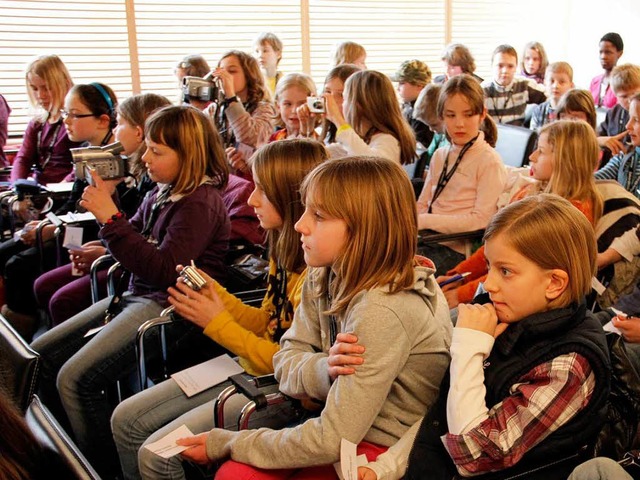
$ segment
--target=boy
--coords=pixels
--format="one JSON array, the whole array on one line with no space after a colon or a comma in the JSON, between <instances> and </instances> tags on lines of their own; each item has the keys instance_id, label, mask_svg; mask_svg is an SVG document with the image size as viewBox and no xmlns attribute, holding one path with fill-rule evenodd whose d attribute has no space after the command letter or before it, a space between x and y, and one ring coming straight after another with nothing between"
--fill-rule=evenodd
<instances>
[{"instance_id":1,"label":"boy","mask_svg":"<svg viewBox=\"0 0 640 480\"><path fill-rule=\"evenodd\" d=\"M420 93L414 105L413 112L413 120L422 123L427 126L433 135L431 142L427 147L426 151L420 156L425 155L425 167L428 167L431 158L438 148L449 145L449 143L445 135L443 121L437 116L437 105L438 99L442 86L439 84L428 84Z\"/></svg>"},{"instance_id":2,"label":"boy","mask_svg":"<svg viewBox=\"0 0 640 480\"><path fill-rule=\"evenodd\" d=\"M273 95L275 95L275 88L278 81L283 75L282 72L276 71L282 56L283 45L281 40L274 34L270 32L264 32L259 35L254 42L254 55L258 61L265 77L265 83Z\"/></svg>"},{"instance_id":3,"label":"boy","mask_svg":"<svg viewBox=\"0 0 640 480\"><path fill-rule=\"evenodd\" d=\"M614 32L609 32L600 39L599 46L600 63L605 72L592 79L589 89L593 97L596 107L612 108L617 103L615 93L610 86L610 77L612 72L623 52L624 45L621 36Z\"/></svg>"},{"instance_id":4,"label":"boy","mask_svg":"<svg viewBox=\"0 0 640 480\"><path fill-rule=\"evenodd\" d=\"M416 140L422 144L425 148L429 146L433 138L433 134L429 128L422 122L413 118L413 114L414 106L419 95L426 85L431 82L432 76L430 69L423 61L413 59L403 62L391 80L398 83L397 90L400 97L403 103L402 108L405 119L410 125L416 136Z\"/></svg>"},{"instance_id":5,"label":"boy","mask_svg":"<svg viewBox=\"0 0 640 480\"><path fill-rule=\"evenodd\" d=\"M541 128L542 126L556 119L556 115L555 110L562 95L569 90L574 88L573 77L573 68L566 62L555 62L547 66L545 73L545 87L548 100L534 107L532 113L530 128L534 130Z\"/></svg>"},{"instance_id":6,"label":"boy","mask_svg":"<svg viewBox=\"0 0 640 480\"><path fill-rule=\"evenodd\" d=\"M515 78L518 59L516 50L511 45L500 45L493 51L492 60L494 79L481 83L485 93L485 106L495 122L522 126L525 119L525 112L527 104L540 104L546 100L545 95L532 86L530 80Z\"/></svg>"}]
</instances>

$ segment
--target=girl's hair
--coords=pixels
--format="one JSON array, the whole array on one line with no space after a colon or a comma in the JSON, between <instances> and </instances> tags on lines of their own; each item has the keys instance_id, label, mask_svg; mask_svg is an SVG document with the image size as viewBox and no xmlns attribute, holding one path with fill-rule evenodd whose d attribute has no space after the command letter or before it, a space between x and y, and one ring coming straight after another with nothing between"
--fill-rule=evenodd
<instances>
[{"instance_id":1,"label":"girl's hair","mask_svg":"<svg viewBox=\"0 0 640 480\"><path fill-rule=\"evenodd\" d=\"M460 67L463 73L471 74L475 72L476 67L474 58L469 49L465 45L458 43L453 43L446 47L442 54L441 59L451 65Z\"/></svg>"},{"instance_id":2,"label":"girl's hair","mask_svg":"<svg viewBox=\"0 0 640 480\"><path fill-rule=\"evenodd\" d=\"M437 114L440 119L444 120L445 103L455 95L461 95L466 99L471 109L472 115L481 115L485 112L484 99L484 92L482 88L475 78L468 74L462 74L449 79L443 86L438 99L437 108ZM484 133L485 141L494 147L498 137L497 127L491 116L486 115L480 128ZM449 140L451 140L447 131L446 135Z\"/></svg>"},{"instance_id":3,"label":"girl's hair","mask_svg":"<svg viewBox=\"0 0 640 480\"><path fill-rule=\"evenodd\" d=\"M387 133L393 136L399 141L401 150L400 160L402 164L408 164L414 162L416 149L416 142L414 134L402 115L395 91L391 82L387 76L377 71L367 70L354 73L345 83L344 104L345 119L363 139L367 144L371 140L371 136L377 132ZM372 125L370 131L365 131L363 125L365 119Z\"/></svg>"},{"instance_id":4,"label":"girl's hair","mask_svg":"<svg viewBox=\"0 0 640 480\"><path fill-rule=\"evenodd\" d=\"M253 111L259 102L267 101L268 103L271 99L271 95L264 82L264 78L259 66L258 61L251 55L245 52L238 50L230 50L223 55L218 63L218 67L224 59L231 56L235 56L238 60L244 73L247 87L247 103L252 106L248 108L248 111Z\"/></svg>"},{"instance_id":5,"label":"girl's hair","mask_svg":"<svg viewBox=\"0 0 640 480\"><path fill-rule=\"evenodd\" d=\"M73 86L69 92L69 95L77 96L80 102L87 107L94 116L98 117L105 115L109 117L109 130L112 130L117 124L116 114L117 102L117 97L111 88L104 84L95 82L90 84L80 84Z\"/></svg>"},{"instance_id":6,"label":"girl's hair","mask_svg":"<svg viewBox=\"0 0 640 480\"><path fill-rule=\"evenodd\" d=\"M287 89L294 87L300 88L302 90L306 91L307 96L314 96L317 94L316 85L311 77L302 73L291 73L281 78L276 85L275 98L276 103L279 103L280 97ZM275 124L280 127L284 127L284 123L279 114L275 118Z\"/></svg>"},{"instance_id":7,"label":"girl's hair","mask_svg":"<svg viewBox=\"0 0 640 480\"><path fill-rule=\"evenodd\" d=\"M367 53L365 49L362 45L352 41L346 41L340 43L336 46L334 54L333 65L336 66L343 64L351 64Z\"/></svg>"},{"instance_id":8,"label":"girl's hair","mask_svg":"<svg viewBox=\"0 0 640 480\"><path fill-rule=\"evenodd\" d=\"M173 194L180 194L187 195L195 191L206 176L210 177L212 184L222 190L226 187L229 173L226 157L219 135L210 119L202 112L196 108L189 105L183 106L168 106L154 112L147 120L145 126L145 138L166 146L175 151L179 159L180 165L178 176L173 185Z\"/></svg>"},{"instance_id":9,"label":"girl's hair","mask_svg":"<svg viewBox=\"0 0 640 480\"><path fill-rule=\"evenodd\" d=\"M575 89L571 89L564 94L560 99L556 108L556 114L559 119L563 114L573 112L584 112L587 118L587 122L592 128L595 131L597 127L597 116L593 97L589 90Z\"/></svg>"},{"instance_id":10,"label":"girl's hair","mask_svg":"<svg viewBox=\"0 0 640 480\"><path fill-rule=\"evenodd\" d=\"M545 270L560 269L568 274L568 286L560 296L549 303L550 309L563 308L574 302L580 302L591 289L591 280L596 271L596 243L594 229L584 215L567 200L552 194L539 194L522 199L505 207L494 216L486 229L483 240L487 241L501 234L517 252Z\"/></svg>"},{"instance_id":11,"label":"girl's hair","mask_svg":"<svg viewBox=\"0 0 640 480\"><path fill-rule=\"evenodd\" d=\"M539 135L545 134L554 154L555 162L551 176L545 191L549 193L553 193L569 200L588 201L592 204L594 224L598 221L602 214L603 206L602 198L597 189L593 173L599 161L599 155L600 151L594 130L585 122L580 121L560 120L543 126Z\"/></svg>"},{"instance_id":12,"label":"girl's hair","mask_svg":"<svg viewBox=\"0 0 640 480\"><path fill-rule=\"evenodd\" d=\"M202 55L196 54L191 55L187 55L176 65L176 69L183 69L186 77L187 76L203 77L210 73L210 68L207 62Z\"/></svg>"},{"instance_id":13,"label":"girl's hair","mask_svg":"<svg viewBox=\"0 0 640 480\"><path fill-rule=\"evenodd\" d=\"M288 139L264 145L256 151L250 161L255 182L263 191L280 216L283 222L282 229L267 231L271 257L287 271L300 272L305 268L305 264L300 236L294 229L294 225L300 218L304 210L301 200L300 187L304 178L314 167L328 159L328 153L324 146L319 142L307 139Z\"/></svg>"},{"instance_id":14,"label":"girl's hair","mask_svg":"<svg viewBox=\"0 0 640 480\"><path fill-rule=\"evenodd\" d=\"M39 76L45 82L51 97L51 114L56 116L64 104L64 100L66 95L73 85L71 76L65 65L57 55L44 55L36 58L29 63L25 72L25 78L29 100L32 106L36 107L38 104L37 100L29 85L28 75L30 74Z\"/></svg>"},{"instance_id":15,"label":"girl's hair","mask_svg":"<svg viewBox=\"0 0 640 480\"><path fill-rule=\"evenodd\" d=\"M279 54L278 58L277 63L279 63L281 59L283 48L283 43L274 33L270 32L261 32L257 37L254 42L255 46L269 45L277 54Z\"/></svg>"},{"instance_id":16,"label":"girl's hair","mask_svg":"<svg viewBox=\"0 0 640 480\"><path fill-rule=\"evenodd\" d=\"M529 74L533 74L530 72L526 72L524 64L524 58L529 50L533 50L537 52L540 57L540 65L538 70L534 75L544 75L546 69L549 64L548 58L545 50L542 44L536 41L529 41L524 47L522 56L519 67L521 71Z\"/></svg>"},{"instance_id":17,"label":"girl's hair","mask_svg":"<svg viewBox=\"0 0 640 480\"><path fill-rule=\"evenodd\" d=\"M146 119L155 111L163 107L171 105L171 103L166 97L152 93L146 93L131 96L119 103L116 109L121 118L131 125L140 127L144 130ZM129 161L132 173L138 179L146 169L142 160L142 156L146 150L146 145L143 141L136 151L129 156Z\"/></svg>"},{"instance_id":18,"label":"girl's hair","mask_svg":"<svg viewBox=\"0 0 640 480\"><path fill-rule=\"evenodd\" d=\"M331 294L332 302L328 313L337 314L344 312L351 300L360 292L389 284L389 292L394 293L411 287L414 282L413 266L417 245L417 209L412 185L404 170L396 163L383 158L354 156L325 162L311 172L302 184L302 198L308 208L317 208L325 212L330 217L344 220L347 228L347 239L343 249L333 265L319 269L319 295ZM335 272L335 280L330 280L330 272Z\"/></svg>"},{"instance_id":19,"label":"girl's hair","mask_svg":"<svg viewBox=\"0 0 640 480\"><path fill-rule=\"evenodd\" d=\"M324 84L336 78L340 79L344 84L349 77L355 73L361 71L361 68L352 64L345 63L345 64L338 65L332 68L325 77ZM333 123L325 119L320 137L321 139L325 139L328 143L334 143L337 129Z\"/></svg>"},{"instance_id":20,"label":"girl's hair","mask_svg":"<svg viewBox=\"0 0 640 480\"><path fill-rule=\"evenodd\" d=\"M430 119L437 116L437 105L442 86L441 84L430 83L423 88L415 102L413 112L413 118L420 120L427 125Z\"/></svg>"}]
</instances>

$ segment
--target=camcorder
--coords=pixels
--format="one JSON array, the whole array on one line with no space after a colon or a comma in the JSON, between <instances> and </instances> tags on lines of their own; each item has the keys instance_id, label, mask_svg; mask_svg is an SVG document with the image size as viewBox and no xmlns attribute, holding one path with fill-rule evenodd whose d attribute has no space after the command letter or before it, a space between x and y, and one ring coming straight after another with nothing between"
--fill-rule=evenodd
<instances>
[{"instance_id":1,"label":"camcorder","mask_svg":"<svg viewBox=\"0 0 640 480\"><path fill-rule=\"evenodd\" d=\"M218 80L214 80L210 74L203 77L189 76L183 77L182 84L183 100L188 103L189 100L212 101L217 101L220 94L220 88Z\"/></svg>"},{"instance_id":2,"label":"camcorder","mask_svg":"<svg viewBox=\"0 0 640 480\"><path fill-rule=\"evenodd\" d=\"M128 159L122 155L123 147L120 142L116 142L102 147L94 146L69 149L74 163L74 172L77 179L84 180L93 185L90 169L92 170L104 180L120 179L128 175Z\"/></svg>"},{"instance_id":3,"label":"camcorder","mask_svg":"<svg viewBox=\"0 0 640 480\"><path fill-rule=\"evenodd\" d=\"M307 105L311 113L325 113L325 100L323 97L313 96L308 96L307 99Z\"/></svg>"}]
</instances>

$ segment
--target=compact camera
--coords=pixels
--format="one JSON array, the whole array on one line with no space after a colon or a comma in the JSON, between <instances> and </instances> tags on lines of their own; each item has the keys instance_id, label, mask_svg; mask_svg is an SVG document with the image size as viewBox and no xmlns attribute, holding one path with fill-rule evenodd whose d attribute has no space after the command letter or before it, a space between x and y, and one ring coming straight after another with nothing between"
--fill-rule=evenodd
<instances>
[{"instance_id":1,"label":"compact camera","mask_svg":"<svg viewBox=\"0 0 640 480\"><path fill-rule=\"evenodd\" d=\"M311 96L307 98L307 105L311 113L325 113L325 99L322 97Z\"/></svg>"},{"instance_id":2,"label":"compact camera","mask_svg":"<svg viewBox=\"0 0 640 480\"><path fill-rule=\"evenodd\" d=\"M182 83L183 100L187 103L190 99L194 100L207 101L215 101L218 99L220 92L220 88L217 80L212 79L210 75L203 77L187 76L183 78Z\"/></svg>"},{"instance_id":3,"label":"compact camera","mask_svg":"<svg viewBox=\"0 0 640 480\"><path fill-rule=\"evenodd\" d=\"M94 146L69 149L74 163L74 171L76 179L85 180L91 184L93 183L89 169L93 170L104 180L120 179L128 175L128 160L121 154L123 151L123 147L120 142L116 142L102 147Z\"/></svg>"},{"instance_id":4,"label":"compact camera","mask_svg":"<svg viewBox=\"0 0 640 480\"><path fill-rule=\"evenodd\" d=\"M195 266L191 265L189 266L185 266L180 273L180 276L185 284L193 290L198 291L207 284L206 280L198 272Z\"/></svg>"}]
</instances>

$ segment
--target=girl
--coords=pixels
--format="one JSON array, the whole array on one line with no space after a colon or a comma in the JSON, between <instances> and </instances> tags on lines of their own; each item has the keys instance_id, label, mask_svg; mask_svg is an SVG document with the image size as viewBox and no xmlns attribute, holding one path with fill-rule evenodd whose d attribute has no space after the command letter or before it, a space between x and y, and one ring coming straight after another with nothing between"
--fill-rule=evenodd
<instances>
[{"instance_id":1,"label":"girl","mask_svg":"<svg viewBox=\"0 0 640 480\"><path fill-rule=\"evenodd\" d=\"M351 75L345 84L343 109L333 94L324 94L326 109L326 118L334 124L337 130L336 137L337 144L330 149L332 156L357 155L370 155L382 157L401 164L409 164L415 160L416 142L413 132L404 119L392 84L387 76L379 72L364 70Z\"/></svg>"},{"instance_id":2,"label":"girl","mask_svg":"<svg viewBox=\"0 0 640 480\"><path fill-rule=\"evenodd\" d=\"M457 474L466 477L495 472L490 478L565 479L580 458L579 449L595 440L604 419L610 384L608 349L601 323L585 308L584 297L591 289L591 280L596 270L596 243L592 225L570 202L555 195L540 194L509 205L493 218L484 236L489 272L485 287L488 292L485 305L461 305L452 341L450 374L441 387L438 401L421 422L414 446L403 441L374 467L376 472L394 471L390 478L399 478L404 472L404 462L395 465L389 460L400 459L412 448L405 479L452 478Z\"/></svg>"},{"instance_id":3,"label":"girl","mask_svg":"<svg viewBox=\"0 0 640 480\"><path fill-rule=\"evenodd\" d=\"M526 44L523 50L519 67L519 76L533 80L538 84L544 84L544 80L546 69L549 64L545 49L540 42L532 41Z\"/></svg>"},{"instance_id":4,"label":"girl","mask_svg":"<svg viewBox=\"0 0 640 480\"><path fill-rule=\"evenodd\" d=\"M46 55L35 58L27 67L25 77L30 104L40 112L28 123L20 149L15 158L11 174L11 182L33 175L38 183L43 184L61 182L71 171L71 155L68 148L78 147L79 143L70 140L62 123L61 111L66 94L73 85L71 77L64 63L55 55Z\"/></svg>"},{"instance_id":5,"label":"girl","mask_svg":"<svg viewBox=\"0 0 640 480\"><path fill-rule=\"evenodd\" d=\"M264 83L264 79L255 58L244 52L237 50L231 50L222 57L213 73L213 78L221 83L225 99L219 104L212 104L206 111L213 119L223 140L223 146L225 147L228 161L240 176L250 179L250 170L246 161L259 146L267 142L273 130L273 120L276 116L275 110L270 101L270 95Z\"/></svg>"},{"instance_id":6,"label":"girl","mask_svg":"<svg viewBox=\"0 0 640 480\"><path fill-rule=\"evenodd\" d=\"M182 440L177 444L194 447L182 453L188 459L205 463L231 456L234 461L222 465L217 479L308 478L336 478L332 463L338 460L341 437L360 444L360 449L373 458L398 439L432 401L448 363L448 348L451 325L444 299L434 280L431 262L416 262L415 256L417 230L415 202L410 181L401 166L381 158L349 157L342 161L330 161L316 168L305 180L302 191L306 209L296 228L301 233L305 262L312 268L303 287L302 298L294 323L281 340L281 350L273 357L280 390L291 397L325 403L321 415L293 428L234 432L218 429ZM367 347L357 351L357 375L339 375L341 371L333 366L341 356L341 338L354 336Z\"/></svg>"},{"instance_id":7,"label":"girl","mask_svg":"<svg viewBox=\"0 0 640 480\"><path fill-rule=\"evenodd\" d=\"M352 64L357 66L363 70L367 70L366 61L367 54L364 46L352 41L346 41L337 44L334 52L333 63L333 67L344 64Z\"/></svg>"},{"instance_id":8,"label":"girl","mask_svg":"<svg viewBox=\"0 0 640 480\"><path fill-rule=\"evenodd\" d=\"M178 81L178 83L181 87L183 78L187 76L205 77L211 70L208 64L203 56L198 54L194 54L192 55L188 55L178 62L174 70L174 74Z\"/></svg>"},{"instance_id":9,"label":"girl","mask_svg":"<svg viewBox=\"0 0 640 480\"><path fill-rule=\"evenodd\" d=\"M496 127L487 115L483 91L477 81L468 75L459 75L447 81L439 97L437 107L438 117L443 120L447 136L451 143L450 147L438 149L433 156L423 190L418 199L418 225L420 229L428 229L444 233L455 233L485 228L490 218L497 210L497 200L505 185L506 171L499 155L485 139L484 127L492 134L496 132ZM444 273L463 259L464 246L458 243L442 245L429 246L421 252L433 260L440 272Z\"/></svg>"},{"instance_id":10,"label":"girl","mask_svg":"<svg viewBox=\"0 0 640 480\"><path fill-rule=\"evenodd\" d=\"M293 227L303 213L299 190L303 178L310 170L327 158L327 152L321 144L310 140L292 139L273 143L259 149L251 160L256 185L248 203L254 208L264 229L268 231L270 250L270 273L266 295L260 308L246 306L216 282L208 278L208 285L202 293L191 292L180 281L175 289L171 287L169 301L183 317L204 329L204 334L240 357L240 364L252 375L273 373L272 357L278 349L278 342L283 333L291 324L294 312L299 304L301 291L306 272L300 240ZM213 426L212 403L221 391L228 386L227 382L188 399L172 378L125 401L115 409L112 419L112 428L125 478L185 478L180 456L165 459L142 447L157 440L185 423L193 431L205 431ZM229 425L234 425L238 411L230 406ZM278 416L273 421L261 417L260 424L278 425ZM247 401L238 400L241 407Z\"/></svg>"},{"instance_id":11,"label":"girl","mask_svg":"<svg viewBox=\"0 0 640 480\"><path fill-rule=\"evenodd\" d=\"M594 77L591 81L589 89L592 95L594 103L597 107L612 108L617 104L617 98L613 90L610 85L610 79L613 68L616 66L618 61L623 54L624 46L623 40L619 34L614 32L608 32L600 39L599 46L599 59L604 72Z\"/></svg>"},{"instance_id":12,"label":"girl","mask_svg":"<svg viewBox=\"0 0 640 480\"><path fill-rule=\"evenodd\" d=\"M556 109L557 119L576 120L580 120L584 121L596 131L597 116L593 99L589 91L578 89L571 89L561 97Z\"/></svg>"},{"instance_id":13,"label":"girl","mask_svg":"<svg viewBox=\"0 0 640 480\"><path fill-rule=\"evenodd\" d=\"M91 305L90 279L87 274L93 261L106 253L106 248L101 241L96 240L84 244L82 250L69 250L70 258L73 265L65 265L44 274L37 279L34 286L35 296L39 305L48 309L53 325L58 325ZM121 207L133 215L145 195L154 185L146 174L142 156L147 148L144 142L144 124L147 117L157 109L170 105L169 100L162 96L150 93L131 96L117 106L117 125L114 131L115 139L123 145L123 154L129 158L130 171L137 183L136 187L125 191L121 201ZM103 287L106 279L106 271L99 273L100 282ZM80 279L72 274L72 268L81 273Z\"/></svg>"},{"instance_id":14,"label":"girl","mask_svg":"<svg viewBox=\"0 0 640 480\"><path fill-rule=\"evenodd\" d=\"M297 135L310 136L313 132L313 125L306 124L302 125L298 113L298 109L307 104L307 97L312 96L316 96L316 88L312 78L304 74L288 74L279 81L277 86L275 95L276 101L276 106L279 116L276 126L281 128L274 133L269 137L269 142L299 136Z\"/></svg>"},{"instance_id":15,"label":"girl","mask_svg":"<svg viewBox=\"0 0 640 480\"><path fill-rule=\"evenodd\" d=\"M590 223L594 226L602 214L603 202L597 189L593 175L594 166L598 160L599 149L594 131L585 123L562 120L544 126L540 132L537 148L531 155L530 176L536 181L523 187L512 196L510 203L515 202L527 196L543 192L556 194L568 200L583 213ZM487 271L484 249L482 246L469 258L463 261L446 274L450 276L437 278L439 282L445 281L452 275L470 272L462 286L458 283L448 285L443 288L451 309L461 303L468 303L473 299L479 283L485 280Z\"/></svg>"},{"instance_id":16,"label":"girl","mask_svg":"<svg viewBox=\"0 0 640 480\"><path fill-rule=\"evenodd\" d=\"M138 328L144 321L158 316L168 303L166 289L176 281L175 265L189 263L193 258L209 275L220 278L223 271L230 226L220 192L226 184L228 172L219 138L208 118L201 112L190 106L164 107L149 117L145 125L146 152L143 156L150 178L159 185L150 192L132 219L128 221L112 200L109 186L97 176L95 185L86 188L80 204L93 213L101 227L99 236L112 254L132 275L128 293L100 301L39 337L32 345L43 359L42 396L49 407L57 407L56 416L66 413L77 442L101 476L109 478L118 470L116 453L109 425L111 408L103 391L135 369L135 338ZM106 309L113 319L105 324ZM103 328L96 334L88 333L97 327ZM116 304L122 312L114 317ZM58 392L64 411L58 406Z\"/></svg>"}]
</instances>

